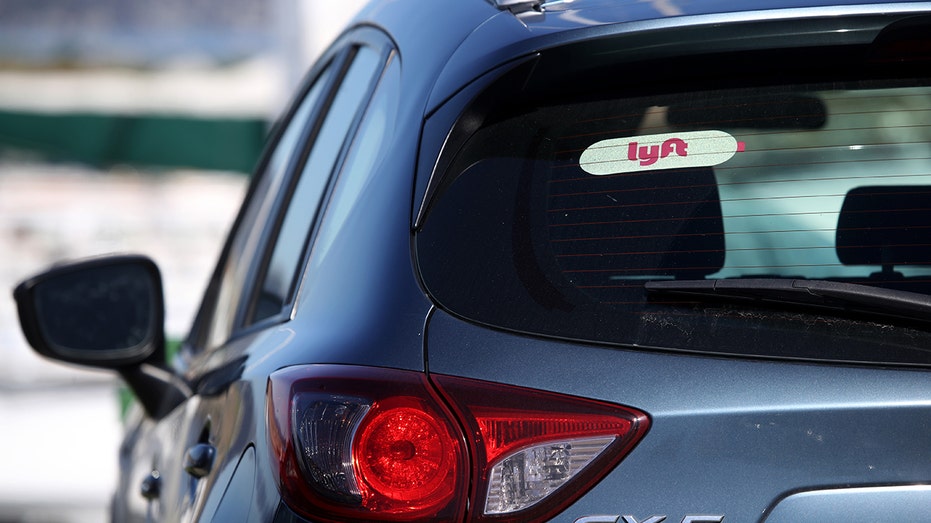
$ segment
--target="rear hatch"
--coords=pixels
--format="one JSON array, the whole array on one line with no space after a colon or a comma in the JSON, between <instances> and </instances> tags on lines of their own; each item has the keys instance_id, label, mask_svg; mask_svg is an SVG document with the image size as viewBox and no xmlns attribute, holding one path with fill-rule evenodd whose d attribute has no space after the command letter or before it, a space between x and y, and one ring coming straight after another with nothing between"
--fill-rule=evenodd
<instances>
[{"instance_id":1,"label":"rear hatch","mask_svg":"<svg viewBox=\"0 0 931 523\"><path fill-rule=\"evenodd\" d=\"M647 414L651 427L636 447L594 487L566 503L556 520L617 521L761 521L913 519L931 500L931 460L926 436L931 428L931 139L930 21L919 15L863 15L705 24L698 18L681 27L631 31L546 49L454 98L428 122L428 128L453 127L432 172L417 219L415 250L424 285L438 307L427 328L427 354L431 374L463 376L629 406Z\"/></svg>"}]
</instances>

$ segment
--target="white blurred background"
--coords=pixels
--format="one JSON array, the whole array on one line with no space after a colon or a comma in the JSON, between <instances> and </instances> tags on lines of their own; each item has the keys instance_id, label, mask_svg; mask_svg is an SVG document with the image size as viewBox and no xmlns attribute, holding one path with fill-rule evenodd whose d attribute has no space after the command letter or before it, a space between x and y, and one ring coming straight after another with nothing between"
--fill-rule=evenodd
<instances>
[{"instance_id":1,"label":"white blurred background","mask_svg":"<svg viewBox=\"0 0 931 523\"><path fill-rule=\"evenodd\" d=\"M115 483L121 427L117 379L109 373L88 371L42 360L27 347L20 333L11 291L18 281L58 261L114 252L146 253L161 266L166 289L168 337L184 338L225 235L244 192L262 137L247 133L225 142L210 136L233 128L264 129L276 118L310 63L362 5L363 0L279 0L273 1L225 0L0 0L0 523L98 522L107 520L107 505ZM184 154L157 130L180 123L197 129L193 140L197 154Z\"/></svg>"}]
</instances>

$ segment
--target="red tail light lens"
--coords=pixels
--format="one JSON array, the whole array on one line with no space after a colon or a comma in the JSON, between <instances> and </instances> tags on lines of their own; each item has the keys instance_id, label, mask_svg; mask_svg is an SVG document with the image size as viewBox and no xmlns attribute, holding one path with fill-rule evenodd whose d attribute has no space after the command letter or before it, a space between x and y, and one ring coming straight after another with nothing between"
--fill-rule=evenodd
<instances>
[{"instance_id":1,"label":"red tail light lens","mask_svg":"<svg viewBox=\"0 0 931 523\"><path fill-rule=\"evenodd\" d=\"M644 413L616 405L540 391L447 376L433 376L433 386L422 373L351 366L320 365L287 368L272 374L267 390L270 446L283 499L294 510L316 521L442 521L456 520L513 522L548 519L567 507L616 466L646 432L649 422Z\"/></svg>"},{"instance_id":2,"label":"red tail light lens","mask_svg":"<svg viewBox=\"0 0 931 523\"><path fill-rule=\"evenodd\" d=\"M437 397L423 374L361 367L322 365L287 368L272 374L269 380L268 395L270 442L282 497L291 508L316 521L408 521L461 520L464 516L469 477L464 442L452 415Z\"/></svg>"},{"instance_id":3,"label":"red tail light lens","mask_svg":"<svg viewBox=\"0 0 931 523\"><path fill-rule=\"evenodd\" d=\"M393 405L388 405L376 412L362 423L359 428L358 448L362 451L355 459L363 485L363 498L367 492L370 499L384 498L383 504L400 508L443 505L452 499L456 483L454 473L462 474L459 461L461 450L456 438L442 420L438 419L434 413L425 411L417 400L395 400Z\"/></svg>"}]
</instances>

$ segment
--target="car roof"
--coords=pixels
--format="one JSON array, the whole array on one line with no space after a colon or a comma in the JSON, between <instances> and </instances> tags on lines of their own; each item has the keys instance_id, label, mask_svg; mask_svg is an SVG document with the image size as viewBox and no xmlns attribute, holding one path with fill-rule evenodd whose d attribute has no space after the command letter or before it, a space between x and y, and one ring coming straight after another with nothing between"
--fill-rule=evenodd
<instances>
[{"instance_id":1,"label":"car roof","mask_svg":"<svg viewBox=\"0 0 931 523\"><path fill-rule=\"evenodd\" d=\"M372 3L361 11L356 20L357 25L374 25L382 28L394 38L407 67L417 69L416 74L436 80L425 109L428 114L470 80L509 60L540 50L579 40L641 31L745 21L760 21L812 17L830 18L840 15L862 15L882 13L931 12L931 1L853 0L755 0L749 3L726 0L433 0L391 0Z\"/></svg>"},{"instance_id":2,"label":"car roof","mask_svg":"<svg viewBox=\"0 0 931 523\"><path fill-rule=\"evenodd\" d=\"M485 0L504 9L514 3L524 6L530 6L548 13L571 12L581 14L603 11L615 15L610 18L616 21L631 21L681 16L722 13L732 13L753 11L817 7L914 3L924 3L914 0L756 0L752 2L735 2L731 0L503 0ZM519 12L524 8L508 9ZM580 19L580 23L591 23Z\"/></svg>"}]
</instances>

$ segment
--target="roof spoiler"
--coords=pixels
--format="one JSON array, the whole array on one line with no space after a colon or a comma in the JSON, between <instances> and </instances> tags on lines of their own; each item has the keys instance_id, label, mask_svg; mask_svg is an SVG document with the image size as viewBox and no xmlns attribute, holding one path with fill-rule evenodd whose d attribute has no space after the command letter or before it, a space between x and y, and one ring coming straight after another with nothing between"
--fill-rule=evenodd
<instances>
[{"instance_id":1,"label":"roof spoiler","mask_svg":"<svg viewBox=\"0 0 931 523\"><path fill-rule=\"evenodd\" d=\"M517 14L529 11L540 11L544 2L543 0L492 0L492 3L500 10L508 10L515 14Z\"/></svg>"}]
</instances>

